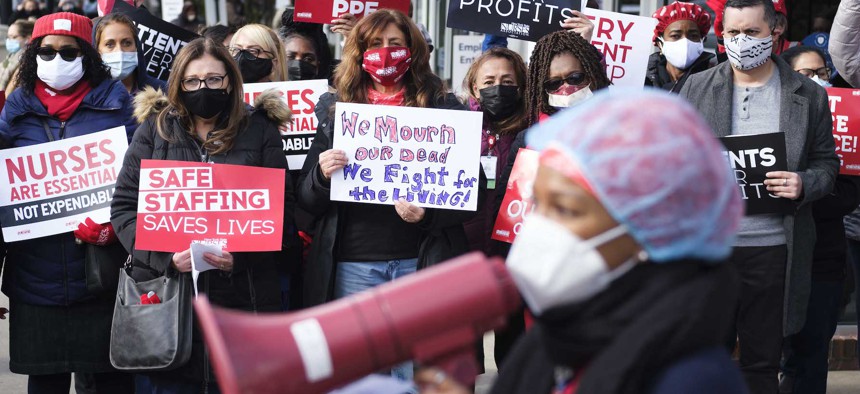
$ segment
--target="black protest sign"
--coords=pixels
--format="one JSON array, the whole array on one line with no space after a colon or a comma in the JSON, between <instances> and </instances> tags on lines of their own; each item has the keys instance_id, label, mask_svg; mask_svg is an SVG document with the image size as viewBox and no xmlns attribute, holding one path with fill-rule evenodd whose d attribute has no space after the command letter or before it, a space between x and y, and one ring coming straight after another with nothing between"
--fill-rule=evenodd
<instances>
[{"instance_id":1,"label":"black protest sign","mask_svg":"<svg viewBox=\"0 0 860 394\"><path fill-rule=\"evenodd\" d=\"M787 158L785 138L785 134L781 132L764 134L731 136L719 138L727 150L723 152L732 169L744 200L746 201L746 215L767 214L786 214L792 212L792 204L790 200L773 195L768 192L764 183L766 173L776 171L787 171Z\"/></svg>"},{"instance_id":2,"label":"black protest sign","mask_svg":"<svg viewBox=\"0 0 860 394\"><path fill-rule=\"evenodd\" d=\"M189 42L199 37L199 35L167 22L150 14L146 9L134 7L122 1L117 1L110 13L119 13L127 16L136 24L138 31L138 36L144 56L145 64L138 65L145 68L146 72L151 76L167 82L175 58L180 49Z\"/></svg>"},{"instance_id":3,"label":"black protest sign","mask_svg":"<svg viewBox=\"0 0 860 394\"><path fill-rule=\"evenodd\" d=\"M485 33L500 36L531 41L537 41L544 36L563 29L560 24L566 19L574 16L573 11L582 11L583 0L538 0L534 1L522 0L450 0L447 18L447 27Z\"/></svg>"}]
</instances>

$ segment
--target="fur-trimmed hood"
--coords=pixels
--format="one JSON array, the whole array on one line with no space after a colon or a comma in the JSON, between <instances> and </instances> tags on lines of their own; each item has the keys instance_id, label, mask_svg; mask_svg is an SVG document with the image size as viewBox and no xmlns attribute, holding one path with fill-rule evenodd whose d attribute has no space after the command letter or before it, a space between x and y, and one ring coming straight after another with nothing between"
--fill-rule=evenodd
<instances>
[{"instance_id":1,"label":"fur-trimmed hood","mask_svg":"<svg viewBox=\"0 0 860 394\"><path fill-rule=\"evenodd\" d=\"M292 117L291 111L282 98L280 93L274 89L269 89L258 95L254 101L253 107L248 106L250 112L262 111L271 120L279 124L285 124L291 121ZM169 105L168 98L162 90L157 90L151 87L146 87L137 94L134 99L134 115L139 123L143 123L148 117L158 113Z\"/></svg>"}]
</instances>

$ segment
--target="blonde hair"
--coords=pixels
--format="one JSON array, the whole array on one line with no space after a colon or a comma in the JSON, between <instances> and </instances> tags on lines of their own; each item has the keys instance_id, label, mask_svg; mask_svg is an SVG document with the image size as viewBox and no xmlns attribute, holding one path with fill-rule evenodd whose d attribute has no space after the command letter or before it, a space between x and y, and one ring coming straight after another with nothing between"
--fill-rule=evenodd
<instances>
[{"instance_id":1,"label":"blonde hair","mask_svg":"<svg viewBox=\"0 0 860 394\"><path fill-rule=\"evenodd\" d=\"M273 66L271 77L273 82L287 81L287 63L285 51L276 32L267 26L260 24L248 24L237 30L231 39L230 46L234 46L239 35L243 35L258 45L264 50L273 54L277 64Z\"/></svg>"}]
</instances>

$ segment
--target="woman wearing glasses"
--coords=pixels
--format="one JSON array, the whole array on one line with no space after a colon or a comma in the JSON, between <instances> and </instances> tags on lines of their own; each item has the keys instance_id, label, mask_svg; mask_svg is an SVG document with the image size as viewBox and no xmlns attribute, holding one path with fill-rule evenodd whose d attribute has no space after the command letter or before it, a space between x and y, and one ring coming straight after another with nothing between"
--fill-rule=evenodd
<instances>
[{"instance_id":1,"label":"woman wearing glasses","mask_svg":"<svg viewBox=\"0 0 860 394\"><path fill-rule=\"evenodd\" d=\"M111 217L120 240L133 255L131 275L137 282L163 276L191 272L190 250L174 253L151 252L134 249L138 200L138 178L141 160L156 159L241 165L286 169L278 125L290 120L290 112L277 93L267 92L258 97L254 110L244 104L240 73L225 47L209 38L200 38L191 42L178 53L169 79L166 97L148 88L136 97L136 113L141 124L126 154L123 168L119 175L111 209ZM202 273L197 282L199 291L206 293L214 304L247 311L281 311L277 265L286 263L281 252L229 253L225 251L222 257L206 253L203 259L218 269ZM176 370L148 375L155 393L180 393L219 392L203 348L202 337L195 332L192 343L192 355L188 364ZM287 174L285 178L284 219L284 245L294 246L293 201L292 185Z\"/></svg>"},{"instance_id":2,"label":"woman wearing glasses","mask_svg":"<svg viewBox=\"0 0 860 394\"><path fill-rule=\"evenodd\" d=\"M287 81L287 63L284 51L276 32L270 28L259 24L250 24L239 29L233 36L230 43L230 53L238 65L244 83L271 82Z\"/></svg>"},{"instance_id":3,"label":"woman wearing glasses","mask_svg":"<svg viewBox=\"0 0 860 394\"><path fill-rule=\"evenodd\" d=\"M0 256L6 256L3 271L3 291L10 298L10 368L12 372L30 375L28 385L30 393L69 393L71 373L93 374L99 392L131 392L131 376L116 372L109 363L108 351L113 304L113 296L88 294L85 277L85 246L75 240L100 245L117 242L111 226L93 223L90 227L78 231L15 242L0 242ZM80 136L124 125L129 139L137 126L132 116L131 98L120 82L114 81L92 44L92 23L85 16L69 13L56 13L40 18L35 24L32 37L22 56L17 81L18 89L10 95L0 118L0 148L23 147Z\"/></svg>"}]
</instances>

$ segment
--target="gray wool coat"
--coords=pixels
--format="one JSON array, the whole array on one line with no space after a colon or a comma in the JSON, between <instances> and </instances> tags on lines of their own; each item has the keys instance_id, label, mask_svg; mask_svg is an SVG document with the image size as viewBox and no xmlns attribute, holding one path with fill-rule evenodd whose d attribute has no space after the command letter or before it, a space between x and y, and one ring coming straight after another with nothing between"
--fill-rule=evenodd
<instances>
[{"instance_id":1,"label":"gray wool coat","mask_svg":"<svg viewBox=\"0 0 860 394\"><path fill-rule=\"evenodd\" d=\"M799 174L803 185L802 197L795 202L794 214L786 215L784 221L788 250L785 285L783 331L786 336L799 332L805 321L811 281L811 266L816 233L812 216L812 202L829 194L834 186L840 163L836 154L832 130L832 119L825 90L814 82L796 72L780 57L771 56L779 70L781 87L780 102L779 129L785 133L787 152L788 170ZM730 136L732 127L733 73L729 62L725 62L712 69L692 75L680 93L698 109L717 137Z\"/></svg>"}]
</instances>

